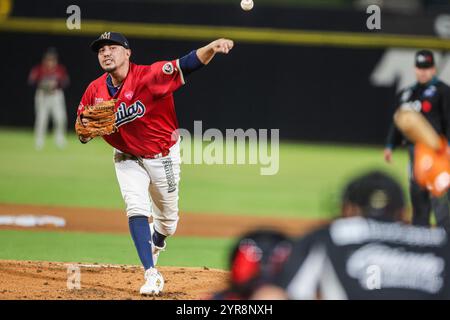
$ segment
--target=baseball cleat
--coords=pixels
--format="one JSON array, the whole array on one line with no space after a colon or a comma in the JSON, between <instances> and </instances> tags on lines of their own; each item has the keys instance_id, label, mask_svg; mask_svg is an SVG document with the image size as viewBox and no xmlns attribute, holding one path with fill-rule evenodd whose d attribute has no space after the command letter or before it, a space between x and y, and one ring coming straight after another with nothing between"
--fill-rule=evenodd
<instances>
[{"instance_id":1,"label":"baseball cleat","mask_svg":"<svg viewBox=\"0 0 450 320\"><path fill-rule=\"evenodd\" d=\"M164 242L164 246L163 247L159 247L154 244L153 241L154 223L150 223L150 227L151 237L152 241L151 242L152 251L153 261L153 265L156 267L160 252L165 251L166 246L166 242Z\"/></svg>"},{"instance_id":2,"label":"baseball cleat","mask_svg":"<svg viewBox=\"0 0 450 320\"><path fill-rule=\"evenodd\" d=\"M143 295L158 295L163 292L162 291L164 286L164 279L160 273L158 272L156 268L151 268L147 270L146 271L144 275L145 280L145 284L140 288L140 294Z\"/></svg>"}]
</instances>

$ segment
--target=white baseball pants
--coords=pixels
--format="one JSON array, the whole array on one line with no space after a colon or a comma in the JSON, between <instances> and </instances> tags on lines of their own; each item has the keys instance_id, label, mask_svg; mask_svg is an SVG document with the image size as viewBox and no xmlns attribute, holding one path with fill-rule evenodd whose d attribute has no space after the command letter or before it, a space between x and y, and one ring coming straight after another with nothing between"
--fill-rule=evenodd
<instances>
[{"instance_id":1,"label":"white baseball pants","mask_svg":"<svg viewBox=\"0 0 450 320\"><path fill-rule=\"evenodd\" d=\"M178 209L180 170L181 157L180 156L180 140L176 144L171 147L170 152L168 156L155 159L145 159L125 154L115 149L115 169L121 192L126 205L126 212L128 217L141 215L149 217L152 216L156 231L166 236L173 235L176 231L178 220Z\"/></svg>"},{"instance_id":2,"label":"white baseball pants","mask_svg":"<svg viewBox=\"0 0 450 320\"><path fill-rule=\"evenodd\" d=\"M55 140L56 145L61 148L65 146L66 142L65 136L66 132L67 116L64 95L62 90L58 89L51 93L48 93L43 90L37 89L35 96L35 111L36 115L35 122L35 145L37 149L41 149L44 145L46 135L48 126L49 118L52 117L53 124L54 128Z\"/></svg>"}]
</instances>

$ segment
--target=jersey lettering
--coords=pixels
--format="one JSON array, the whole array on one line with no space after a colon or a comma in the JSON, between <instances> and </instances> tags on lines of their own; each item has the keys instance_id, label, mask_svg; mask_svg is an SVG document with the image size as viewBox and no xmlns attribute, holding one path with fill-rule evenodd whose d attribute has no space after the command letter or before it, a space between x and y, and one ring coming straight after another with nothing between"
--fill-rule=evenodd
<instances>
[{"instance_id":1,"label":"jersey lettering","mask_svg":"<svg viewBox=\"0 0 450 320\"><path fill-rule=\"evenodd\" d=\"M146 110L145 105L138 100L127 108L126 104L124 102L120 103L116 113L116 126L118 127L124 124L132 121L143 116L144 115Z\"/></svg>"}]
</instances>

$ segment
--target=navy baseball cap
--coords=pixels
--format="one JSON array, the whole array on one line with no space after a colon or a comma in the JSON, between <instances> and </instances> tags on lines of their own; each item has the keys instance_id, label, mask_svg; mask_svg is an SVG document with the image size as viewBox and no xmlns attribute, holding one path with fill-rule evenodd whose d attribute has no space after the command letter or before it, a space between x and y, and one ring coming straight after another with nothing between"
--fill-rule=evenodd
<instances>
[{"instance_id":1,"label":"navy baseball cap","mask_svg":"<svg viewBox=\"0 0 450 320\"><path fill-rule=\"evenodd\" d=\"M120 45L127 49L130 49L129 43L125 36L120 33L116 32L104 32L104 33L100 35L98 39L97 39L91 43L90 47L94 52L98 52L99 49L104 45L109 44L113 44Z\"/></svg>"},{"instance_id":2,"label":"navy baseball cap","mask_svg":"<svg viewBox=\"0 0 450 320\"><path fill-rule=\"evenodd\" d=\"M435 63L434 56L432 52L428 50L421 50L416 53L415 58L415 65L417 68L424 69L434 67Z\"/></svg>"}]
</instances>

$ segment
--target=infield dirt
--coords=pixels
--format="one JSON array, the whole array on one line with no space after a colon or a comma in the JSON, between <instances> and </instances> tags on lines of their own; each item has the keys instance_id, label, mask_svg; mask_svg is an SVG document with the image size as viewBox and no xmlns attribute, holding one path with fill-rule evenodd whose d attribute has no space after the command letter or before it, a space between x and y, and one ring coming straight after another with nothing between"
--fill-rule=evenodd
<instances>
[{"instance_id":1,"label":"infield dirt","mask_svg":"<svg viewBox=\"0 0 450 320\"><path fill-rule=\"evenodd\" d=\"M138 290L143 283L143 271L141 266L85 264L78 262L73 263L0 260L0 299L74 299L87 300L110 299L167 299L171 300L184 299L207 299L212 293L222 289L227 285L228 272L224 270L201 268L175 267L157 267L165 279L164 293L157 297L141 297ZM277 229L292 235L300 235L327 222L323 220L210 214L182 213L176 235L183 236L212 237L236 237L249 230L263 226ZM42 230L97 232L120 233L129 233L125 213L121 210L114 210L4 204L0 204L0 215L52 215L66 219L66 226L62 228L48 226L32 227L37 231ZM68 266L77 266L80 271L80 289L68 289ZM29 230L30 228L14 226L0 226L0 229Z\"/></svg>"}]
</instances>

